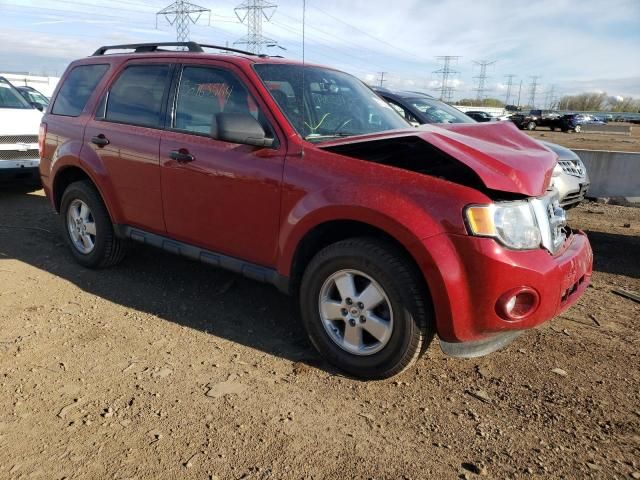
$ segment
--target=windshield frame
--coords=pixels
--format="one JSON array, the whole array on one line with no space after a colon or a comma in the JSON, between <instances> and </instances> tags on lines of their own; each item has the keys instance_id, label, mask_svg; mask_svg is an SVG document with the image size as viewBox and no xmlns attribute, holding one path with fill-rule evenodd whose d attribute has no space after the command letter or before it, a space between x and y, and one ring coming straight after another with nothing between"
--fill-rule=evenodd
<instances>
[{"instance_id":1,"label":"windshield frame","mask_svg":"<svg viewBox=\"0 0 640 480\"><path fill-rule=\"evenodd\" d=\"M35 109L31 103L23 97L22 93L12 84L8 80L3 77L0 77L0 84L4 85L6 86L0 88L8 88L14 95L18 99L18 103L22 103L22 106L7 106L0 103L0 109Z\"/></svg>"},{"instance_id":2,"label":"windshield frame","mask_svg":"<svg viewBox=\"0 0 640 480\"><path fill-rule=\"evenodd\" d=\"M351 137L383 133L396 130L413 129L412 125L394 111L389 104L367 85L355 76L340 70L329 67L314 65L306 65L297 63L261 62L252 63L253 71L291 128L300 138L306 142L314 144L326 142L340 138ZM359 92L368 92L377 104L379 100L386 105L378 104L378 109L388 109L389 111L384 110L368 115L374 115L378 113L389 113L387 120L398 123L391 128L382 128L378 130L362 132L351 132L341 131L344 125L340 126L335 132L324 134L310 133L305 135L306 127L312 130L319 129L319 124L314 128L306 122L305 118L301 118L304 123L302 130L298 128L295 121L275 97L269 83L278 81L264 78L259 69L268 67L292 68L318 71L340 77L346 80L354 82L352 86L357 85L363 89ZM312 91L309 83L301 86L302 90L305 116L312 110L311 99ZM300 91L300 86L289 84L294 90L294 94ZM381 124L385 120L381 114ZM370 109L370 104L364 106ZM296 102L300 101L296 97Z\"/></svg>"}]
</instances>

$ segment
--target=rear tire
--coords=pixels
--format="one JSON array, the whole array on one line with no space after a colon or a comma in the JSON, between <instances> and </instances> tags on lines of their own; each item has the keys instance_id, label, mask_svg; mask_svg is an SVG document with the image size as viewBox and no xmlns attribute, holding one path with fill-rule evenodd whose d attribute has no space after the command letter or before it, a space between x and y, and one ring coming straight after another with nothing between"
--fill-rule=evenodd
<instances>
[{"instance_id":1,"label":"rear tire","mask_svg":"<svg viewBox=\"0 0 640 480\"><path fill-rule=\"evenodd\" d=\"M116 237L109 214L99 193L93 184L88 179L71 183L64 191L61 202L60 214L64 236L76 261L87 268L102 268L111 266L121 262L126 253L126 245L124 241Z\"/></svg>"},{"instance_id":2,"label":"rear tire","mask_svg":"<svg viewBox=\"0 0 640 480\"><path fill-rule=\"evenodd\" d=\"M355 238L338 242L323 249L311 260L303 275L300 291L300 303L303 323L313 345L328 362L351 375L364 379L382 379L398 374L414 363L433 338L433 317L430 300L420 273L405 255L392 245L372 238Z\"/></svg>"},{"instance_id":3,"label":"rear tire","mask_svg":"<svg viewBox=\"0 0 640 480\"><path fill-rule=\"evenodd\" d=\"M580 125L576 125L574 128L574 132L576 133L580 133L581 131L581 127Z\"/></svg>"}]
</instances>

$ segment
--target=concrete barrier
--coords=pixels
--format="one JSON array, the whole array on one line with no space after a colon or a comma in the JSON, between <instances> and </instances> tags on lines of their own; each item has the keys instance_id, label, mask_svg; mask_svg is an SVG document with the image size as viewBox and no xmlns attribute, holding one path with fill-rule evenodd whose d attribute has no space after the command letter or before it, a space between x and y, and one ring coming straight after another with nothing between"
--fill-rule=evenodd
<instances>
[{"instance_id":1,"label":"concrete barrier","mask_svg":"<svg viewBox=\"0 0 640 480\"><path fill-rule=\"evenodd\" d=\"M585 124L581 126L581 133L606 134L631 136L632 126L630 125L616 125L608 124L604 125L592 124Z\"/></svg>"},{"instance_id":2,"label":"concrete barrier","mask_svg":"<svg viewBox=\"0 0 640 480\"><path fill-rule=\"evenodd\" d=\"M574 149L586 166L591 182L588 194L589 197L640 197L640 153L611 151L587 150Z\"/></svg>"}]
</instances>

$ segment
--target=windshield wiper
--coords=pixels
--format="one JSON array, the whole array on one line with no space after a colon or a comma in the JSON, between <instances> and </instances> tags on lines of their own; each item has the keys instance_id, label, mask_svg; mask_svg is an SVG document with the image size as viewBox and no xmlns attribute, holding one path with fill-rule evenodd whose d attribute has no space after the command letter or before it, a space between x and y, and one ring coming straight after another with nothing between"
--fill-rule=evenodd
<instances>
[{"instance_id":1,"label":"windshield wiper","mask_svg":"<svg viewBox=\"0 0 640 480\"><path fill-rule=\"evenodd\" d=\"M305 140L323 139L340 138L347 137L356 135L355 133L339 132L335 132L337 133L329 134L312 134L305 136Z\"/></svg>"}]
</instances>

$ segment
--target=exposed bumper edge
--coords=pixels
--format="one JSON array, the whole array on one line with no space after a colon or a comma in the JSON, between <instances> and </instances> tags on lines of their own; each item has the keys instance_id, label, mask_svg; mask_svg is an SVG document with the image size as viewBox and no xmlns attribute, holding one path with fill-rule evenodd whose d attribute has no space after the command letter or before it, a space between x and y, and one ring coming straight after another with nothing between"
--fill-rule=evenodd
<instances>
[{"instance_id":1,"label":"exposed bumper edge","mask_svg":"<svg viewBox=\"0 0 640 480\"><path fill-rule=\"evenodd\" d=\"M462 358L472 358L484 356L506 347L510 344L520 335L525 331L517 330L500 333L487 338L475 341L463 342L447 342L440 339L440 345L442 352L448 356Z\"/></svg>"}]
</instances>

